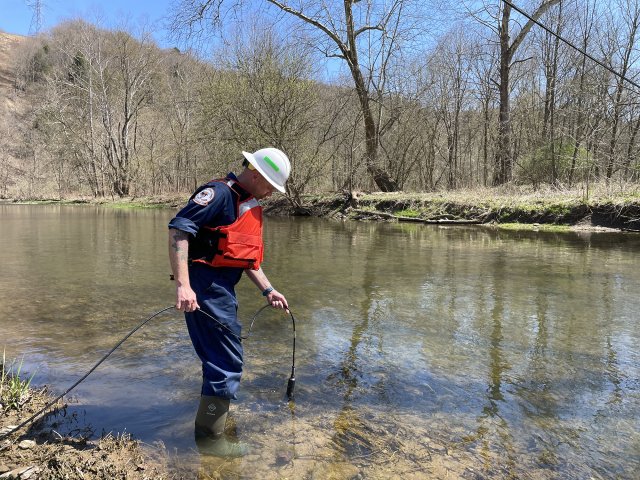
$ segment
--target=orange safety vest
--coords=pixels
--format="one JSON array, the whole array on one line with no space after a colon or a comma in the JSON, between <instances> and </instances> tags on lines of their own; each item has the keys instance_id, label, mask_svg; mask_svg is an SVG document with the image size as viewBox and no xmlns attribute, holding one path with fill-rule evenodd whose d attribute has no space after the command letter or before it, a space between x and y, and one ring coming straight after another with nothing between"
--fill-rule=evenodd
<instances>
[{"instance_id":1,"label":"orange safety vest","mask_svg":"<svg viewBox=\"0 0 640 480\"><path fill-rule=\"evenodd\" d=\"M231 267L258 270L263 259L262 222L262 208L255 197L251 196L243 201L238 200L236 206L237 219L229 225L214 227L201 227L196 238L196 242L204 238L207 245L205 249L210 250L201 258L191 258L191 262L203 263L213 267ZM233 179L214 180L223 183L233 190L236 183Z\"/></svg>"}]
</instances>

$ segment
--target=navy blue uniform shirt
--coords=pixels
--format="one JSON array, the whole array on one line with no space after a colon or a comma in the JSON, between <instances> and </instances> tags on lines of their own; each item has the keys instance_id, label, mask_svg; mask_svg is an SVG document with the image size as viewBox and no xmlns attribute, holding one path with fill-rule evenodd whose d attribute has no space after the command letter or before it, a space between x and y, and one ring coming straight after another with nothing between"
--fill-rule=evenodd
<instances>
[{"instance_id":1,"label":"navy blue uniform shirt","mask_svg":"<svg viewBox=\"0 0 640 480\"><path fill-rule=\"evenodd\" d=\"M238 194L234 192L226 185L220 182L212 181L198 188L187 203L169 223L168 227L185 232L195 237L202 226L214 227L228 225L234 222L237 218L236 206L238 198ZM240 280L243 268L221 267L214 268L201 264L194 263L190 268L191 275L195 272L199 275L203 275L211 279L211 281L227 287L232 287ZM226 177L237 181L237 177L233 173L229 173Z\"/></svg>"}]
</instances>

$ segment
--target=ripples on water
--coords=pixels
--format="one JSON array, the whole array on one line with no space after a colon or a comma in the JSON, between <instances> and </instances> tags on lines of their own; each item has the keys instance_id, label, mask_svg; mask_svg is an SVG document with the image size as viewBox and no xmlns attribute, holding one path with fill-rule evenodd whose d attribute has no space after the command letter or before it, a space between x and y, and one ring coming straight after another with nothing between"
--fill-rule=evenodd
<instances>
[{"instance_id":1,"label":"ripples on water","mask_svg":"<svg viewBox=\"0 0 640 480\"><path fill-rule=\"evenodd\" d=\"M174 468L207 477L322 478L456 477L475 478L635 478L640 468L639 335L636 318L640 308L637 261L640 239L637 235L517 233L475 228L333 222L321 220L268 218L266 225L267 260L264 268L274 285L286 295L298 321L296 403L288 404L284 396L291 363L291 325L288 317L273 311L259 318L246 347L246 369L238 402L233 403L230 433L253 446L251 455L234 461L199 457L191 433L201 375L180 315L173 312L155 320L130 340L74 392L73 421L90 423L95 433L125 430L148 443L162 441L168 448ZM173 285L168 280L166 226L173 210L127 211L89 207L0 205L1 235L0 326L8 355L24 358L28 368L36 371L36 380L62 391L143 318L173 302ZM264 300L245 279L238 288L242 318L250 318Z\"/></svg>"}]
</instances>

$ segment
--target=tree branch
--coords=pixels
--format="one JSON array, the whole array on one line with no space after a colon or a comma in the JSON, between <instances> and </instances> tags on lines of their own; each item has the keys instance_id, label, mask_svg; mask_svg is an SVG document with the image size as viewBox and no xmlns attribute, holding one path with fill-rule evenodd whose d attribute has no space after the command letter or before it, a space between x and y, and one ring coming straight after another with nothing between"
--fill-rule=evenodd
<instances>
[{"instance_id":1,"label":"tree branch","mask_svg":"<svg viewBox=\"0 0 640 480\"><path fill-rule=\"evenodd\" d=\"M361 34L367 31L373 30L384 31L383 27L379 25L375 26L371 26L367 25L362 27L355 31L354 36L355 37L357 37Z\"/></svg>"},{"instance_id":2,"label":"tree branch","mask_svg":"<svg viewBox=\"0 0 640 480\"><path fill-rule=\"evenodd\" d=\"M529 20L522 28L509 48L509 54L513 55L535 23L534 20L536 21L550 8L562 0L543 0L543 2L531 16L533 20Z\"/></svg>"},{"instance_id":3,"label":"tree branch","mask_svg":"<svg viewBox=\"0 0 640 480\"><path fill-rule=\"evenodd\" d=\"M327 35L330 39L334 41L339 48L344 51L345 45L335 33L322 23L304 14L302 11L296 10L285 4L277 0L266 0L270 3L281 9L283 11L291 14L299 18L305 22L319 29Z\"/></svg>"}]
</instances>

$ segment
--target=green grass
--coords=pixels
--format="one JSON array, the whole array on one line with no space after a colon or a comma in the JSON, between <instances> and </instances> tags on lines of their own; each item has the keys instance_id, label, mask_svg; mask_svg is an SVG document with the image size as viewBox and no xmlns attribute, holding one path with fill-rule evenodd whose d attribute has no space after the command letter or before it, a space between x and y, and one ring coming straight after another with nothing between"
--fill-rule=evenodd
<instances>
[{"instance_id":1,"label":"green grass","mask_svg":"<svg viewBox=\"0 0 640 480\"><path fill-rule=\"evenodd\" d=\"M102 203L99 205L106 207L118 209L160 209L167 208L167 205L163 204L155 203L135 202L110 202Z\"/></svg>"},{"instance_id":2,"label":"green grass","mask_svg":"<svg viewBox=\"0 0 640 480\"><path fill-rule=\"evenodd\" d=\"M406 217L416 218L420 216L421 212L415 209L409 208L410 209L406 209L395 212L395 215L399 216Z\"/></svg>"},{"instance_id":3,"label":"green grass","mask_svg":"<svg viewBox=\"0 0 640 480\"><path fill-rule=\"evenodd\" d=\"M536 224L514 223L501 223L494 225L498 229L517 231L517 230L524 231L534 231L557 232L566 232L571 230L571 227L568 225L546 224Z\"/></svg>"},{"instance_id":4,"label":"green grass","mask_svg":"<svg viewBox=\"0 0 640 480\"><path fill-rule=\"evenodd\" d=\"M12 409L19 410L28 397L30 385L34 375L33 373L27 380L23 380L20 376L23 364L23 359L18 364L14 359L7 364L6 359L6 352L3 350L2 362L0 366L0 400L3 410L7 411Z\"/></svg>"},{"instance_id":5,"label":"green grass","mask_svg":"<svg viewBox=\"0 0 640 480\"><path fill-rule=\"evenodd\" d=\"M142 198L138 200L113 200L105 198L85 200L81 199L74 199L50 200L46 199L32 200L19 200L8 202L13 204L20 205L95 205L108 208L123 209L157 209L170 208L171 205L176 203L180 204L185 203L188 196L183 200L178 200L171 198Z\"/></svg>"}]
</instances>

